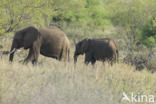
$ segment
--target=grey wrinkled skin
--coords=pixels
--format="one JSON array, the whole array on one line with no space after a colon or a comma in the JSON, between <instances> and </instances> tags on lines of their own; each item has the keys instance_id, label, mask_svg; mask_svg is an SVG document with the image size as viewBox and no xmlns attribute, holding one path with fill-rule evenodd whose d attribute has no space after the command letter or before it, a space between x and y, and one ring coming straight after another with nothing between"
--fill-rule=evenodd
<instances>
[{"instance_id":1,"label":"grey wrinkled skin","mask_svg":"<svg viewBox=\"0 0 156 104\"><path fill-rule=\"evenodd\" d=\"M22 30L16 32L14 36L10 52L12 52L10 55L9 60L12 61L13 61L13 59L15 51L12 51L23 47L25 49L29 49L29 53L24 62L26 65L31 60L34 65L38 60L39 54L41 54L47 57L56 58L54 59L60 60L64 59L65 60L69 60L70 44L68 39L66 35L63 31L58 28L54 27L44 28L38 28L31 26L26 28L25 28Z\"/></svg>"},{"instance_id":2,"label":"grey wrinkled skin","mask_svg":"<svg viewBox=\"0 0 156 104\"><path fill-rule=\"evenodd\" d=\"M119 61L118 60L119 55L117 47L114 41L110 39L106 38L100 39L87 39L87 38L82 40L76 44L76 47L74 55L74 61L76 64L78 56L81 55L85 54L85 64L89 64L91 62L92 65L94 65L97 59L98 60L103 61L103 62L107 60L111 62L111 64L113 64L113 60Z\"/></svg>"}]
</instances>

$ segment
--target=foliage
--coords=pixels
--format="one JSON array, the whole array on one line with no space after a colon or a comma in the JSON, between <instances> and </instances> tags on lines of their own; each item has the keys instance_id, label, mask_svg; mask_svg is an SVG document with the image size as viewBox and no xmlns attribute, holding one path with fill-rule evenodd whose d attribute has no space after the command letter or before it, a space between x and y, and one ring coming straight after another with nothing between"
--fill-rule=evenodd
<instances>
[{"instance_id":1,"label":"foliage","mask_svg":"<svg viewBox=\"0 0 156 104\"><path fill-rule=\"evenodd\" d=\"M62 24L64 22L70 23L73 22L80 22L80 24L94 26L94 25L98 27L104 28L108 25L110 25L110 21L108 17L108 11L104 8L103 3L101 0L75 0L68 0L68 3L63 0L15 0L14 1L10 0L2 0L0 6L0 18L1 16L0 23L0 30L2 33L7 32L11 32L15 30L19 29L28 25L42 26L46 26L49 25L54 22L59 22L57 23Z\"/></svg>"},{"instance_id":2,"label":"foliage","mask_svg":"<svg viewBox=\"0 0 156 104\"><path fill-rule=\"evenodd\" d=\"M113 25L122 27L124 29L125 33L124 35L126 35L131 42L130 43L132 47L132 44L136 44L138 41L142 41L141 38L143 37L144 31L142 31L142 29L148 21L152 19L152 18L156 16L155 12L156 8L156 6L155 8L156 2L153 0L126 0L128 1L122 0L118 0L115 2L111 3L110 6L112 11L112 21ZM152 41L152 40L150 37L149 41L145 41L148 43ZM146 27L146 29L150 28L152 27ZM147 38L149 38L148 35ZM112 4L113 4L113 6L111 5ZM116 9L117 8L119 9Z\"/></svg>"},{"instance_id":3,"label":"foliage","mask_svg":"<svg viewBox=\"0 0 156 104\"><path fill-rule=\"evenodd\" d=\"M134 53L129 54L125 57L123 61L125 61L123 62L127 64L134 65L136 68L136 70L142 70L146 68L147 69L151 72L155 72L156 70L155 71L156 67L156 63L155 65L156 58L156 54L153 53L155 52L147 52L149 53L143 52L145 53L138 53L134 54Z\"/></svg>"},{"instance_id":4,"label":"foliage","mask_svg":"<svg viewBox=\"0 0 156 104\"><path fill-rule=\"evenodd\" d=\"M146 23L142 30L142 42L146 45L151 48L155 46L154 45L156 42L156 17Z\"/></svg>"},{"instance_id":5,"label":"foliage","mask_svg":"<svg viewBox=\"0 0 156 104\"><path fill-rule=\"evenodd\" d=\"M47 1L41 0L8 0L1 0L0 9L0 18L1 16L0 22L0 26L1 32L11 32L17 29L20 29L25 26L30 25L44 25L48 23L49 21L49 16L52 15L52 10L49 5L49 2L51 1L45 0Z\"/></svg>"},{"instance_id":6,"label":"foliage","mask_svg":"<svg viewBox=\"0 0 156 104\"><path fill-rule=\"evenodd\" d=\"M103 30L107 31L108 30L112 27L119 28L117 27L121 28L123 33L119 34L118 35L116 30L116 33L121 40L122 37L126 37L130 40L128 44L135 44L139 41L144 44L148 47L154 47L155 41L155 37L153 32L155 31L155 26L156 8L156 4L155 0L66 0L68 1L60 0L5 0L1 0L0 9L0 34L3 34L16 31L29 25L38 26L49 26L52 24L59 24L61 28L62 27L67 26L72 24L75 28L77 31L76 27L83 27L84 29L89 28L93 31L92 32L96 31L96 29L100 30L104 31ZM152 25L151 23L152 20Z\"/></svg>"}]
</instances>

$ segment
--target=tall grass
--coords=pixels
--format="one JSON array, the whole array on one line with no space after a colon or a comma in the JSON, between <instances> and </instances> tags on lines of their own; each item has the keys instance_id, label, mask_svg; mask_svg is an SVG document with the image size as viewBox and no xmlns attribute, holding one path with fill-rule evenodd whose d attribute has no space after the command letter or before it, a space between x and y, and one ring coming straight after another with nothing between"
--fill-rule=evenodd
<instances>
[{"instance_id":1,"label":"tall grass","mask_svg":"<svg viewBox=\"0 0 156 104\"><path fill-rule=\"evenodd\" d=\"M83 64L83 60L79 58L78 64L74 68L73 62L66 63L57 61L49 58L41 57L40 60L40 65L36 66L32 66L31 64L25 65L20 64L16 61L13 63L9 63L7 60L7 55L1 59L0 64L0 104L125 104L125 102L121 102L123 92L129 93L133 92L136 93L147 94L151 94L156 95L156 80L156 75L150 73L145 70L140 72L136 71L133 66L129 66L125 64L119 63L112 66L106 63L104 64L99 62L98 61L94 67L90 66L92 65L87 66Z\"/></svg>"}]
</instances>

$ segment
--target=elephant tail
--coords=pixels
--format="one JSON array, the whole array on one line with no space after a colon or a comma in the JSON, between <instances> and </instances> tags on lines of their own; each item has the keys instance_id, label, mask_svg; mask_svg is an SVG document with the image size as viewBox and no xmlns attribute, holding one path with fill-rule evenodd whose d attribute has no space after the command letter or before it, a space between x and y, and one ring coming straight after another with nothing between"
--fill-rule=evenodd
<instances>
[{"instance_id":1,"label":"elephant tail","mask_svg":"<svg viewBox=\"0 0 156 104\"><path fill-rule=\"evenodd\" d=\"M62 48L60 53L59 60L61 60L63 58L64 61L68 61L69 63L70 59L70 50L67 46L66 48Z\"/></svg>"},{"instance_id":2,"label":"elephant tail","mask_svg":"<svg viewBox=\"0 0 156 104\"><path fill-rule=\"evenodd\" d=\"M59 56L59 60L61 60L63 55L63 48L62 48Z\"/></svg>"}]
</instances>

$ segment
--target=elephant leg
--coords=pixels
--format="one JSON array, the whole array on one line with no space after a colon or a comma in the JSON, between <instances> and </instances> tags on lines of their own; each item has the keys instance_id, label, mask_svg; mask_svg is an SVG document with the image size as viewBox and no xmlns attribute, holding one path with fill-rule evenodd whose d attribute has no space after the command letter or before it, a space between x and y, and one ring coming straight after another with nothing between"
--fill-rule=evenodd
<instances>
[{"instance_id":1,"label":"elephant leg","mask_svg":"<svg viewBox=\"0 0 156 104\"><path fill-rule=\"evenodd\" d=\"M34 48L30 48L29 53L27 57L24 61L25 65L26 64L30 61L32 61L32 64L36 64L37 63L40 51L40 48L35 45L32 47Z\"/></svg>"},{"instance_id":2,"label":"elephant leg","mask_svg":"<svg viewBox=\"0 0 156 104\"><path fill-rule=\"evenodd\" d=\"M89 63L90 62L85 60L85 64L88 65Z\"/></svg>"},{"instance_id":3,"label":"elephant leg","mask_svg":"<svg viewBox=\"0 0 156 104\"><path fill-rule=\"evenodd\" d=\"M37 64L39 54L35 52L34 53L32 60L32 64L34 65Z\"/></svg>"},{"instance_id":4,"label":"elephant leg","mask_svg":"<svg viewBox=\"0 0 156 104\"><path fill-rule=\"evenodd\" d=\"M37 64L38 59L39 55L39 52L34 52L34 55L32 60L32 64L35 64L33 65Z\"/></svg>"},{"instance_id":5,"label":"elephant leg","mask_svg":"<svg viewBox=\"0 0 156 104\"><path fill-rule=\"evenodd\" d=\"M87 53L85 55L85 63L87 66L92 59L91 54Z\"/></svg>"},{"instance_id":6,"label":"elephant leg","mask_svg":"<svg viewBox=\"0 0 156 104\"><path fill-rule=\"evenodd\" d=\"M33 47L33 55L32 64L37 64L38 59L40 52L40 45L38 41L36 42L34 42Z\"/></svg>"},{"instance_id":7,"label":"elephant leg","mask_svg":"<svg viewBox=\"0 0 156 104\"><path fill-rule=\"evenodd\" d=\"M91 64L94 65L96 61L93 57L91 60Z\"/></svg>"},{"instance_id":8,"label":"elephant leg","mask_svg":"<svg viewBox=\"0 0 156 104\"><path fill-rule=\"evenodd\" d=\"M109 62L111 66L113 65L113 61L114 61L112 57L109 61Z\"/></svg>"},{"instance_id":9,"label":"elephant leg","mask_svg":"<svg viewBox=\"0 0 156 104\"><path fill-rule=\"evenodd\" d=\"M24 63L25 64L27 64L31 59L32 61L33 53L33 49L31 47L29 50L28 56L25 58Z\"/></svg>"},{"instance_id":10,"label":"elephant leg","mask_svg":"<svg viewBox=\"0 0 156 104\"><path fill-rule=\"evenodd\" d=\"M65 49L61 49L60 55L59 55L57 59L60 61L61 61L63 56L64 50Z\"/></svg>"},{"instance_id":11,"label":"elephant leg","mask_svg":"<svg viewBox=\"0 0 156 104\"><path fill-rule=\"evenodd\" d=\"M33 65L37 64L37 60L35 59L33 59L32 62Z\"/></svg>"}]
</instances>

